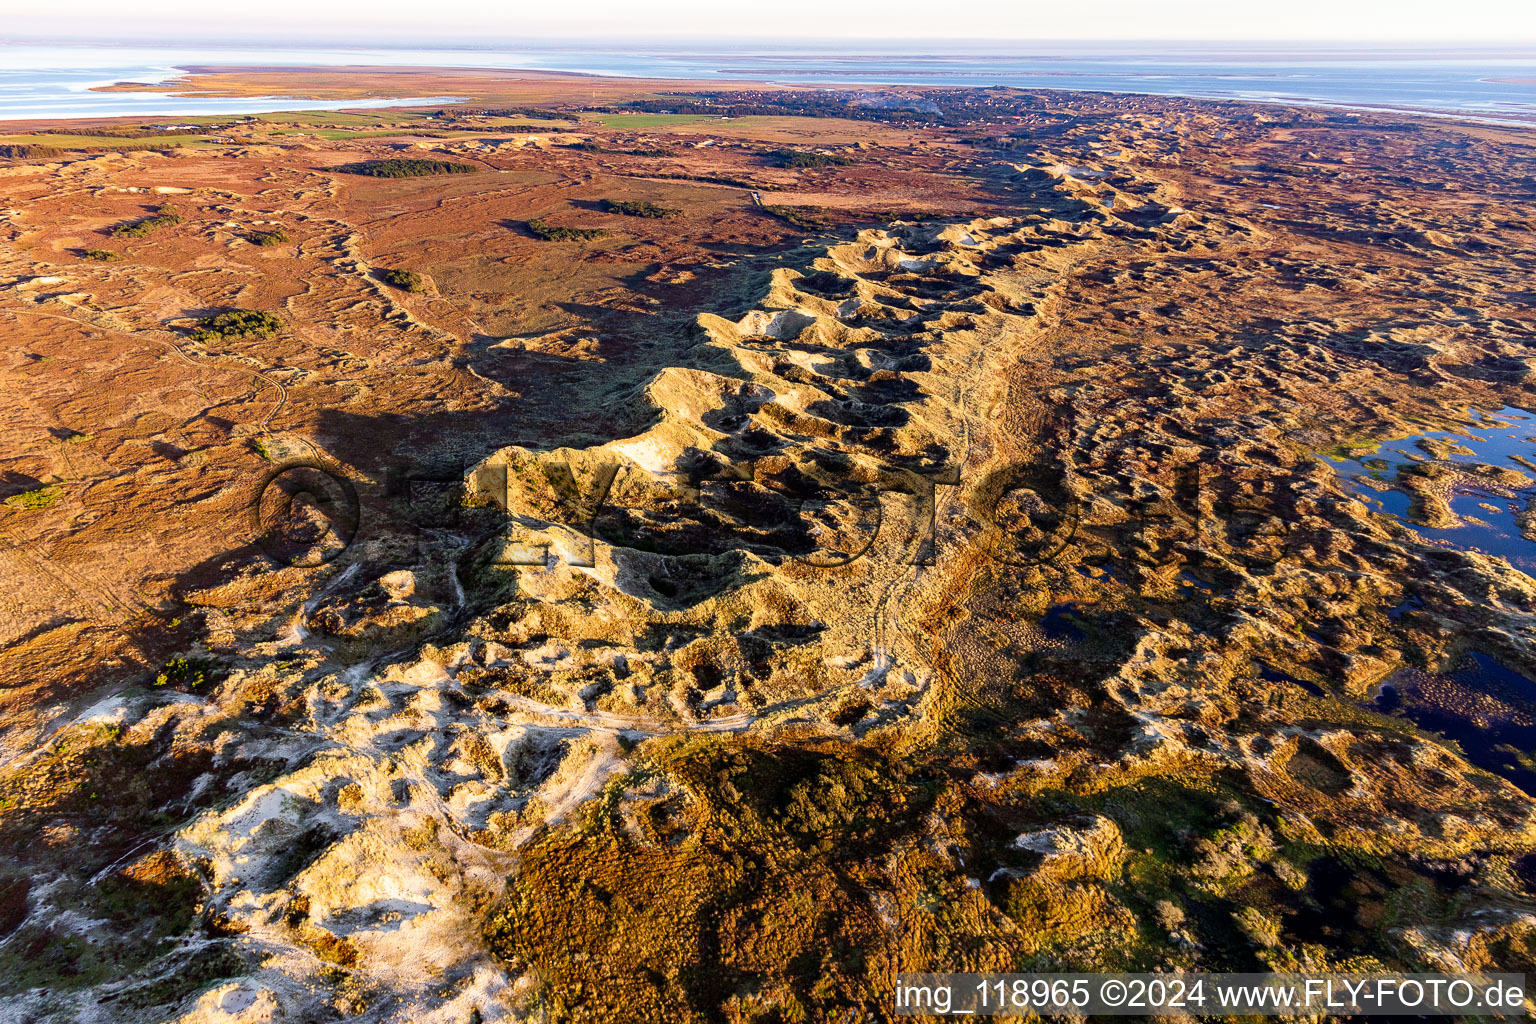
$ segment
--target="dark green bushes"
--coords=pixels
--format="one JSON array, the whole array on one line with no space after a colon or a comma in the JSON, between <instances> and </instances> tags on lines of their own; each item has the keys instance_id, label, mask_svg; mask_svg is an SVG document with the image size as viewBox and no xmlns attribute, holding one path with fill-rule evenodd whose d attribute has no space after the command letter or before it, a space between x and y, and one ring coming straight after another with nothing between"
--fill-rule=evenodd
<instances>
[{"instance_id":1,"label":"dark green bushes","mask_svg":"<svg viewBox=\"0 0 1536 1024\"><path fill-rule=\"evenodd\" d=\"M392 287L411 293L420 293L425 291L425 283L421 275L409 270L389 269L381 269L376 272L380 280Z\"/></svg>"},{"instance_id":2,"label":"dark green bushes","mask_svg":"<svg viewBox=\"0 0 1536 1024\"><path fill-rule=\"evenodd\" d=\"M181 223L182 219L173 206L168 204L159 207L155 215L137 221L121 224L111 229L111 235L119 237L144 237L160 229Z\"/></svg>"},{"instance_id":3,"label":"dark green bushes","mask_svg":"<svg viewBox=\"0 0 1536 1024\"><path fill-rule=\"evenodd\" d=\"M553 241L568 241L594 239L601 236L605 233L600 229L587 229L552 226L541 219L534 219L527 222L527 230L540 240Z\"/></svg>"},{"instance_id":4,"label":"dark green bushes","mask_svg":"<svg viewBox=\"0 0 1536 1024\"><path fill-rule=\"evenodd\" d=\"M630 216L658 219L668 218L680 215L682 211L678 209L659 206L648 201L617 201L609 199L602 199L601 204L605 211Z\"/></svg>"},{"instance_id":5,"label":"dark green bushes","mask_svg":"<svg viewBox=\"0 0 1536 1024\"><path fill-rule=\"evenodd\" d=\"M289 242L289 237L282 229L278 228L270 231L262 232L256 232L248 236L248 240L255 245L265 247L275 246Z\"/></svg>"},{"instance_id":6,"label":"dark green bushes","mask_svg":"<svg viewBox=\"0 0 1536 1024\"><path fill-rule=\"evenodd\" d=\"M348 163L335 166L331 170L345 173L384 178L399 178L469 173L477 172L479 167L467 164L427 159L389 158Z\"/></svg>"},{"instance_id":7,"label":"dark green bushes","mask_svg":"<svg viewBox=\"0 0 1536 1024\"><path fill-rule=\"evenodd\" d=\"M207 341L246 336L273 337L285 327L281 320L272 314L260 311L235 310L200 319L190 337L196 341Z\"/></svg>"},{"instance_id":8,"label":"dark green bushes","mask_svg":"<svg viewBox=\"0 0 1536 1024\"><path fill-rule=\"evenodd\" d=\"M769 162L774 166L785 168L815 168L850 165L856 162L850 157L838 154L831 154L784 149L780 149L768 154Z\"/></svg>"}]
</instances>

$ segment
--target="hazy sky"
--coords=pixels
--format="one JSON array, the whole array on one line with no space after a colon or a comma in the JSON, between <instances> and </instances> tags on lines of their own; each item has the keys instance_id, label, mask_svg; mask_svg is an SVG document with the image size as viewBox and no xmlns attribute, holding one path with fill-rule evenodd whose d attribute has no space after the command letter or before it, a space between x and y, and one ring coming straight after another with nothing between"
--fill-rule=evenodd
<instances>
[{"instance_id":1,"label":"hazy sky","mask_svg":"<svg viewBox=\"0 0 1536 1024\"><path fill-rule=\"evenodd\" d=\"M1073 0L769 0L756 3L725 0L565 0L535 3L501 0L264 0L218 3L196 0L0 0L0 39L44 36L88 39L274 41L354 42L500 42L556 37L574 40L630 36L665 37L732 36L774 41L862 38L1016 40L1315 40L1447 43L1479 41L1507 44L1536 41L1536 0L1096 0L1092 4Z\"/></svg>"}]
</instances>

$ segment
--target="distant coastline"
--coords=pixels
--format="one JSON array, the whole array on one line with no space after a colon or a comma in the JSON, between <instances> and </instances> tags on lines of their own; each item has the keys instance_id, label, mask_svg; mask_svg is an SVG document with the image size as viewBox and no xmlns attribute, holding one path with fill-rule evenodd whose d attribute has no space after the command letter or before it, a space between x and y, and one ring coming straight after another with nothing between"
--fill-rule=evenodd
<instances>
[{"instance_id":1,"label":"distant coastline","mask_svg":"<svg viewBox=\"0 0 1536 1024\"><path fill-rule=\"evenodd\" d=\"M179 81L183 76L227 74L238 68L293 72L303 67L368 68L379 74L428 68L677 81L699 84L749 81L788 85L989 86L1141 94L1465 117L1517 124L1536 120L1536 59L1508 57L1429 60L1420 55L1392 56L1330 52L1304 58L1256 58L1220 49L1200 53L1011 55L995 51L959 54L838 53L820 49L708 52L659 49L648 51L529 47L525 49L213 48L95 47L0 44L0 121L213 113L254 113L285 109L327 109L444 102L443 97L373 95L362 101L299 96L293 88L273 96L221 95Z\"/></svg>"}]
</instances>

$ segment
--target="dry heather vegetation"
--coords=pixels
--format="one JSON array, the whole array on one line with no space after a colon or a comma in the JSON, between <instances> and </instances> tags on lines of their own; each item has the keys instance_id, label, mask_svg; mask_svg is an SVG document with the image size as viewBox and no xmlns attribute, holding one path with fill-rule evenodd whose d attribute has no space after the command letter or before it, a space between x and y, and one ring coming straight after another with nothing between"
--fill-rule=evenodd
<instances>
[{"instance_id":1,"label":"dry heather vegetation","mask_svg":"<svg viewBox=\"0 0 1536 1024\"><path fill-rule=\"evenodd\" d=\"M1467 720L1525 737L1536 713L1529 688L1475 691L1456 672L1473 656L1536 674L1536 584L1519 563L1454 542L1473 496L1531 531L1525 462L1477 463L1475 437L1531 438L1533 230L1528 137L1509 129L1185 101L982 92L955 115L850 121L801 116L605 127L573 99L558 109L586 150L496 124L550 98L502 85L453 118L371 113L334 130L269 117L230 147L12 163L0 170L0 317L10 324L4 387L28 403L7 413L6 532L6 763L0 774L0 957L10 1015L78 1021L828 1021L883 1018L895 970L1531 970L1536 940L1536 823L1529 744L1487 756L1444 735ZM227 550L263 470L255 451L355 479L362 523L350 545L321 568L274 565L254 543ZM1404 495L1403 515L1385 516L1336 466L1434 430L1376 490ZM180 221L119 240L111 263L75 255L170 188ZM396 146L416 146L479 173L368 177ZM340 530L342 503L311 493L290 503L307 528ZM1372 699L1384 681L1405 695L1396 713ZM251 247L248 236L281 230L291 244ZM768 211L732 182L774 196Z\"/></svg>"}]
</instances>

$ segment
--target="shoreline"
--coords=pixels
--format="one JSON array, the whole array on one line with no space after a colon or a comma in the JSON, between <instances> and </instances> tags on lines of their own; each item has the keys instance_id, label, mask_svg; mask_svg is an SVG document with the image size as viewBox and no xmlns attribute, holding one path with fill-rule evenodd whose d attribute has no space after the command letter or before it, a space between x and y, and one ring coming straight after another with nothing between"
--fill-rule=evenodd
<instances>
[{"instance_id":1,"label":"shoreline","mask_svg":"<svg viewBox=\"0 0 1536 1024\"><path fill-rule=\"evenodd\" d=\"M141 117L212 116L311 110L381 109L483 101L469 86L499 83L554 87L581 84L601 91L688 87L719 90L760 89L963 89L983 87L969 84L936 84L895 81L841 82L785 82L772 79L704 79L696 77L660 77L590 71L433 65L329 64L302 65L189 63L170 66L178 75L155 82L121 81L88 86L81 93L138 96L161 103L150 112L96 112L85 110L0 118L0 127L80 122L108 123ZM1261 97L1190 92L1150 92L1139 89L1002 85L997 87L1037 93L1087 93L1118 96L1176 98L1198 102L1250 104L1255 106L1335 110L1381 116L1418 117L1504 128L1536 128L1536 112L1482 112L1460 108L1316 99L1300 96ZM390 95L389 80L453 79L464 87L401 89L407 95ZM237 102L237 108L214 110L191 109L202 100ZM179 110L175 101L193 101Z\"/></svg>"}]
</instances>

